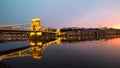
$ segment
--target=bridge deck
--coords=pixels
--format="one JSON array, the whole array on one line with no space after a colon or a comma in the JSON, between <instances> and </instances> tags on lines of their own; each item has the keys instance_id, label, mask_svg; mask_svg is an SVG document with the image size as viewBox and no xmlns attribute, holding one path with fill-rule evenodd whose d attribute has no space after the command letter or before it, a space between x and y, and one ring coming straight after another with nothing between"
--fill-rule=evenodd
<instances>
[{"instance_id":1,"label":"bridge deck","mask_svg":"<svg viewBox=\"0 0 120 68\"><path fill-rule=\"evenodd\" d=\"M38 30L40 31L28 30L22 30L18 29L20 30L16 29L0 29L0 32L47 32L51 33L55 33L57 32L49 31L42 31Z\"/></svg>"}]
</instances>

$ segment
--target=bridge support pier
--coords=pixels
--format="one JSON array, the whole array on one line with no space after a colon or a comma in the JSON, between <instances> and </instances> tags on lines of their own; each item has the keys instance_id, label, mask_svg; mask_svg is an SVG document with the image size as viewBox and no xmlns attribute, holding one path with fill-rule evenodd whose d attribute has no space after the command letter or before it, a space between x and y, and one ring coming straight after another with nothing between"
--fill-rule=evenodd
<instances>
[{"instance_id":1,"label":"bridge support pier","mask_svg":"<svg viewBox=\"0 0 120 68\"><path fill-rule=\"evenodd\" d=\"M41 36L42 34L42 32L30 32L30 37L33 36Z\"/></svg>"}]
</instances>

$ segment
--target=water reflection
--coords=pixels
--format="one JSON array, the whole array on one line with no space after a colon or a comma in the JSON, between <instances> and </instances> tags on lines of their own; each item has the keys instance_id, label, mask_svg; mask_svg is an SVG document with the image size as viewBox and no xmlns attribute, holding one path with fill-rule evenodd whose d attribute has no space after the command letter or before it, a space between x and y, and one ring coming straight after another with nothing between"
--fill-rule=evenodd
<instances>
[{"instance_id":1,"label":"water reflection","mask_svg":"<svg viewBox=\"0 0 120 68\"><path fill-rule=\"evenodd\" d=\"M99 41L103 42L101 41L106 41L111 39L120 38L120 35L106 35L102 36L68 36L62 37L62 42L74 42L72 43L79 41L77 42L88 41L95 41L95 40Z\"/></svg>"},{"instance_id":2,"label":"water reflection","mask_svg":"<svg viewBox=\"0 0 120 68\"><path fill-rule=\"evenodd\" d=\"M10 65L7 64L1 61L0 62L0 68L10 68Z\"/></svg>"},{"instance_id":3,"label":"water reflection","mask_svg":"<svg viewBox=\"0 0 120 68\"><path fill-rule=\"evenodd\" d=\"M31 56L36 59L41 59L42 58L42 54L45 49L51 45L55 43L60 44L59 39L58 37L58 39L52 38L46 38L48 39L36 40L29 40L29 47L24 47L10 50L2 51L0 52L1 56L0 54L0 60L7 59L7 58L11 58L20 57Z\"/></svg>"},{"instance_id":4,"label":"water reflection","mask_svg":"<svg viewBox=\"0 0 120 68\"><path fill-rule=\"evenodd\" d=\"M58 44L60 44L62 42L76 42L89 41L98 40L102 42L112 39L120 37L119 35L109 35L102 37L98 36L100 37L90 36L81 36L83 37L77 36L72 36L58 37L49 37L48 39L48 37L37 40L33 39L32 41L32 39L26 42L29 42L29 46L15 49L3 51L0 52L0 60L6 59L7 58L22 57L27 56L31 56L36 59L41 59L42 58L42 54L45 49L51 45L55 43ZM9 38L8 40L4 41L5 42L9 40L10 42ZM117 42L119 42L118 40ZM23 41L23 38L22 39Z\"/></svg>"},{"instance_id":5,"label":"water reflection","mask_svg":"<svg viewBox=\"0 0 120 68\"><path fill-rule=\"evenodd\" d=\"M119 40L118 40L120 37L120 35L105 35L107 36L102 37L104 36L100 37L102 36L81 36L83 37L79 36L71 36L55 37L44 37L36 39L30 39L26 41L29 43L29 46L19 48L15 49L8 50L2 51L0 53L0 58L1 62L0 60L0 65L3 66L5 65L3 61L4 60L9 58L24 57L31 57L35 59L40 59L40 61L43 57L44 59L43 53L47 48L53 44L61 45L59 44L64 43L72 43L79 42L90 41L94 41L96 40L102 42L107 42L105 43L113 45L113 44L117 45L115 44L119 45ZM8 41L10 42L11 40L6 38L2 44L7 43ZM27 39L25 37L25 40L23 38L21 39L25 41ZM117 42L116 40L114 41L111 39L117 39ZM19 40L17 40L18 42L20 40L21 42L20 38ZM15 41L15 40L13 40L11 41ZM95 52L94 50L93 54ZM10 66L6 65L7 66L9 67ZM87 50L86 47L85 49ZM3 41L2 39L1 41ZM112 43L109 43L110 42Z\"/></svg>"}]
</instances>

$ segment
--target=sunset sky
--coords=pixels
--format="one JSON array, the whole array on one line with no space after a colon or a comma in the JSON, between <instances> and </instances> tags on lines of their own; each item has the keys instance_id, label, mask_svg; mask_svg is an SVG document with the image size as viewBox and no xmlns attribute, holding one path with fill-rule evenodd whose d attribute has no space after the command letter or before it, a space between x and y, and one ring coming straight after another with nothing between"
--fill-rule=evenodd
<instances>
[{"instance_id":1,"label":"sunset sky","mask_svg":"<svg viewBox=\"0 0 120 68\"><path fill-rule=\"evenodd\" d=\"M120 0L0 0L0 25L6 25L30 23L30 20L33 18L41 18L42 22L41 24L44 26L49 27L57 28L68 27L77 27L94 28L99 27L99 26L120 28Z\"/></svg>"}]
</instances>

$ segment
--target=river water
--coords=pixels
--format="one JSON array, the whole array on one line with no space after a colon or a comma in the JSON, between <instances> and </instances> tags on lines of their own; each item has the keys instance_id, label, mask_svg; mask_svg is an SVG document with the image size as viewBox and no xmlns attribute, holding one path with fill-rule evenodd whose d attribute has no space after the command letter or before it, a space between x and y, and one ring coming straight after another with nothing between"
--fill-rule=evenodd
<instances>
[{"instance_id":1,"label":"river water","mask_svg":"<svg viewBox=\"0 0 120 68\"><path fill-rule=\"evenodd\" d=\"M0 68L120 68L120 38L114 38L106 39L104 38L100 39L88 40L84 40L76 39L78 40L72 39L67 39L61 40L61 38L60 38L56 40L52 40L54 39L45 42L41 41L34 42L28 41L2 41L0 44Z\"/></svg>"}]
</instances>

